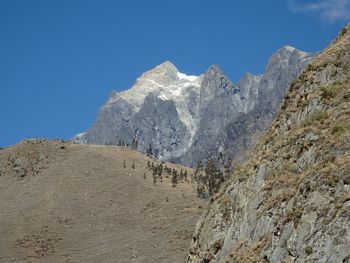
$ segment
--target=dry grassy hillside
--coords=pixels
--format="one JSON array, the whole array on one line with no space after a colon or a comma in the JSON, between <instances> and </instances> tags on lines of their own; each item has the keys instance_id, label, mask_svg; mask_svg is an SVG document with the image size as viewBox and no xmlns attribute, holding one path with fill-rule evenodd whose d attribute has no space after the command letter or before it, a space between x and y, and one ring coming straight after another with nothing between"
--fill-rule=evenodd
<instances>
[{"instance_id":1,"label":"dry grassy hillside","mask_svg":"<svg viewBox=\"0 0 350 263\"><path fill-rule=\"evenodd\" d=\"M153 185L152 174L147 168L148 157L136 152L120 147L94 146L78 145L56 141L52 142L44 140L28 140L10 148L0 150L0 262L63 262L68 263L85 262L183 262L191 235L203 204L195 196L195 192L191 183L179 183L176 189L172 187L170 178ZM135 169L130 168L135 161ZM122 167L125 159L126 168Z\"/></svg>"}]
</instances>

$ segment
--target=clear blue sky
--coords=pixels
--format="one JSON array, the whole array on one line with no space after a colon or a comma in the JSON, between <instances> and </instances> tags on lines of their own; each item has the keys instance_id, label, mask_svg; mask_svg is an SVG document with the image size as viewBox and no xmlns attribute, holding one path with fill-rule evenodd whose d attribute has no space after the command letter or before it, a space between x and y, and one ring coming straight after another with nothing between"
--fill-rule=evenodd
<instances>
[{"instance_id":1,"label":"clear blue sky","mask_svg":"<svg viewBox=\"0 0 350 263\"><path fill-rule=\"evenodd\" d=\"M170 60L183 72L189 74L200 74L213 64L219 64L234 83L247 71L257 74L262 72L269 56L276 50L287 43L302 50L314 52L326 47L344 25L349 17L347 0L304 1L276 0L267 1L249 0L240 1L226 0L178 0L174 1L158 0L99 0L93 1L81 0L0 0L0 124L0 147L13 144L25 138L37 137L58 138L69 138L91 126L96 117L97 112L107 99L112 89L119 90L129 88L137 77L143 72L166 60ZM313 2L316 6L312 6L307 2Z\"/></svg>"}]
</instances>

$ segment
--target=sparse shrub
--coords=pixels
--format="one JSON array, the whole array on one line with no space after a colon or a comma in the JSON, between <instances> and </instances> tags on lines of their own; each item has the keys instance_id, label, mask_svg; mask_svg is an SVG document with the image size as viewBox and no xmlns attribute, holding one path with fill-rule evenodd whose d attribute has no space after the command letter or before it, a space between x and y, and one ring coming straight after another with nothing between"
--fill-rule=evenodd
<instances>
[{"instance_id":1,"label":"sparse shrub","mask_svg":"<svg viewBox=\"0 0 350 263\"><path fill-rule=\"evenodd\" d=\"M329 218L323 218L322 222L324 225L328 225L331 221L331 219Z\"/></svg>"},{"instance_id":2,"label":"sparse shrub","mask_svg":"<svg viewBox=\"0 0 350 263\"><path fill-rule=\"evenodd\" d=\"M312 247L308 246L305 248L305 252L307 255L311 255L313 252L313 251Z\"/></svg>"},{"instance_id":3,"label":"sparse shrub","mask_svg":"<svg viewBox=\"0 0 350 263\"><path fill-rule=\"evenodd\" d=\"M321 98L324 99L329 99L334 98L337 94L337 88L336 90L335 86L329 86L325 87L321 87Z\"/></svg>"},{"instance_id":4,"label":"sparse shrub","mask_svg":"<svg viewBox=\"0 0 350 263\"><path fill-rule=\"evenodd\" d=\"M299 168L297 164L296 163L292 163L290 162L286 164L284 168L286 168L284 169L288 171L288 172L296 174L299 173Z\"/></svg>"},{"instance_id":5,"label":"sparse shrub","mask_svg":"<svg viewBox=\"0 0 350 263\"><path fill-rule=\"evenodd\" d=\"M350 90L348 90L344 93L343 98L343 99L347 100L350 99Z\"/></svg>"},{"instance_id":6,"label":"sparse shrub","mask_svg":"<svg viewBox=\"0 0 350 263\"><path fill-rule=\"evenodd\" d=\"M332 134L340 134L344 133L347 129L348 128L347 124L343 123L336 123L338 124L334 125L331 131Z\"/></svg>"},{"instance_id":7,"label":"sparse shrub","mask_svg":"<svg viewBox=\"0 0 350 263\"><path fill-rule=\"evenodd\" d=\"M286 217L287 217L288 221L290 220L294 222L295 227L297 227L298 226L303 213L303 212L304 211L299 208L293 208L293 211L289 212Z\"/></svg>"},{"instance_id":8,"label":"sparse shrub","mask_svg":"<svg viewBox=\"0 0 350 263\"><path fill-rule=\"evenodd\" d=\"M126 161L124 159L123 164L123 168L126 168Z\"/></svg>"},{"instance_id":9,"label":"sparse shrub","mask_svg":"<svg viewBox=\"0 0 350 263\"><path fill-rule=\"evenodd\" d=\"M310 120L313 121L321 121L325 120L328 116L327 112L321 111L322 110L318 110L316 111L310 116Z\"/></svg>"},{"instance_id":10,"label":"sparse shrub","mask_svg":"<svg viewBox=\"0 0 350 263\"><path fill-rule=\"evenodd\" d=\"M135 169L135 164L134 160L133 160L131 168L134 169Z\"/></svg>"},{"instance_id":11,"label":"sparse shrub","mask_svg":"<svg viewBox=\"0 0 350 263\"><path fill-rule=\"evenodd\" d=\"M345 185L350 185L350 176L348 176L344 178L343 181Z\"/></svg>"},{"instance_id":12,"label":"sparse shrub","mask_svg":"<svg viewBox=\"0 0 350 263\"><path fill-rule=\"evenodd\" d=\"M331 176L327 178L325 182L327 186L331 187L335 187L337 183L337 181L334 176Z\"/></svg>"},{"instance_id":13,"label":"sparse shrub","mask_svg":"<svg viewBox=\"0 0 350 263\"><path fill-rule=\"evenodd\" d=\"M322 125L324 122L328 117L328 113L324 111L320 110L316 110L307 117L301 124L301 126L306 127L306 126L315 125L315 123L320 122Z\"/></svg>"},{"instance_id":14,"label":"sparse shrub","mask_svg":"<svg viewBox=\"0 0 350 263\"><path fill-rule=\"evenodd\" d=\"M342 29L340 33L340 36L344 36L347 32L347 28L346 27Z\"/></svg>"},{"instance_id":15,"label":"sparse shrub","mask_svg":"<svg viewBox=\"0 0 350 263\"><path fill-rule=\"evenodd\" d=\"M215 242L213 246L214 248L214 254L217 254L220 250L222 247L223 243L223 239L222 239L215 241Z\"/></svg>"},{"instance_id":16,"label":"sparse shrub","mask_svg":"<svg viewBox=\"0 0 350 263\"><path fill-rule=\"evenodd\" d=\"M328 207L324 207L319 210L319 215L322 217L326 217L327 213L328 215L329 209Z\"/></svg>"}]
</instances>

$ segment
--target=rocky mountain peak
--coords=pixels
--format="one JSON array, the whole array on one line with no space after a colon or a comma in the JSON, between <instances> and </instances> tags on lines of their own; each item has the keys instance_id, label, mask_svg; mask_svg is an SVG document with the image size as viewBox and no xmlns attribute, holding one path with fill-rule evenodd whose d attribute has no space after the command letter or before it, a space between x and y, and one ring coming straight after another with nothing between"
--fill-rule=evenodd
<instances>
[{"instance_id":1,"label":"rocky mountain peak","mask_svg":"<svg viewBox=\"0 0 350 263\"><path fill-rule=\"evenodd\" d=\"M217 64L212 66L200 76L192 76L179 72L175 65L167 61L142 74L130 89L120 92L112 92L107 104L101 108L98 118L92 128L75 139L80 143L117 144L122 141L130 145L136 135L139 141L137 150L144 152L151 143L155 151L155 157L164 160L172 160L190 166L195 166L198 160L206 159L209 155L215 156L218 152L224 151L230 155L227 151L230 146L224 141L234 140L243 135L242 132L233 135L231 125L251 111L258 105L270 103L265 107L277 109L291 80L296 77L305 65L306 61L297 59L285 64L279 62L285 55L276 55L276 66L261 76L245 75L238 85L234 85ZM257 109L257 112L262 112L268 116L264 123L270 123L274 113ZM247 142L244 147L248 147L251 143ZM288 54L290 48L284 48ZM273 97L274 104L270 104ZM234 152L239 155L240 150ZM261 92L262 89L267 91Z\"/></svg>"},{"instance_id":2,"label":"rocky mountain peak","mask_svg":"<svg viewBox=\"0 0 350 263\"><path fill-rule=\"evenodd\" d=\"M225 76L225 74L222 70L220 66L217 64L213 64L215 65L210 66L204 74L205 77L210 78L213 76Z\"/></svg>"},{"instance_id":3,"label":"rocky mountain peak","mask_svg":"<svg viewBox=\"0 0 350 263\"><path fill-rule=\"evenodd\" d=\"M148 83L160 86L168 86L179 79L177 73L179 72L175 65L168 61L165 62L149 70L141 75L137 80L135 84L136 86L139 82L139 85L146 86L144 82L150 82Z\"/></svg>"},{"instance_id":4,"label":"rocky mountain peak","mask_svg":"<svg viewBox=\"0 0 350 263\"><path fill-rule=\"evenodd\" d=\"M292 62L297 59L301 59L306 58L310 56L310 54L299 50L291 46L287 45L285 45L274 53L269 60L268 65L267 63L266 71L272 70L270 69L272 68L276 68L285 67L289 65Z\"/></svg>"},{"instance_id":5,"label":"rocky mountain peak","mask_svg":"<svg viewBox=\"0 0 350 263\"><path fill-rule=\"evenodd\" d=\"M175 72L178 72L178 70L176 66L171 62L170 61L166 61L158 65L152 69L148 71L148 73L159 74L167 74Z\"/></svg>"}]
</instances>

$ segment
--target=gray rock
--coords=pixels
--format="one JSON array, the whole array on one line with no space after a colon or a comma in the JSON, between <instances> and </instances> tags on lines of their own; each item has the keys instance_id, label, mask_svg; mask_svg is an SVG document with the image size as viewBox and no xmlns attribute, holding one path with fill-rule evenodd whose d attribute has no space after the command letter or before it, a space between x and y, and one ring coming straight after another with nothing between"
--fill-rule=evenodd
<instances>
[{"instance_id":1,"label":"gray rock","mask_svg":"<svg viewBox=\"0 0 350 263\"><path fill-rule=\"evenodd\" d=\"M195 232L187 259L187 263L212 262L338 262L350 262L350 188L348 178L350 169L349 156L344 153L336 157L335 151L348 151L350 147L348 133L341 135L332 133L332 127L338 120L339 110L349 106L349 102L339 95L327 100L320 98L320 89L326 85L336 84L340 92L345 93L348 88L349 78L344 79L344 75L349 74L350 24L343 32L340 39L317 56L296 80L285 100L283 108L275 119L263 140L256 146L249 159L236 169L208 207ZM266 115L273 115L275 102L268 99L266 94L258 97L265 103L255 103L253 111L260 108L263 113L260 117L266 119ZM283 50L278 56L274 56L269 63L273 69L277 65L286 65L286 54ZM251 129L247 124L247 119L243 119L236 125L248 133ZM314 119L315 110L325 112L325 119L321 121ZM271 70L274 80L278 74L285 75L281 71ZM215 243L219 235L223 241L217 247ZM264 91L272 85L267 78ZM350 122L347 114L343 120L344 124ZM337 71L326 65L336 65ZM230 216L225 213L229 208ZM252 121L252 114L248 113Z\"/></svg>"},{"instance_id":2,"label":"gray rock","mask_svg":"<svg viewBox=\"0 0 350 263\"><path fill-rule=\"evenodd\" d=\"M257 136L264 132L279 109L282 100L288 89L290 83L314 56L285 45L271 57L266 68L265 74L257 76L247 73L243 77L235 86L217 65L212 66L203 74L199 76L188 76L179 72L172 63L166 62L143 74L136 81L131 89L121 92L113 91L105 105L100 109L97 119L91 128L85 132L77 135L73 140L78 143L105 144L117 145L123 143L131 145L133 141L138 140L137 150L145 152L151 143L156 158L176 162L190 166L195 166L199 160L205 160L210 156L216 159L224 155L226 159L219 160L224 163L228 158L237 158L243 156L243 153L254 145L252 138Z\"/></svg>"}]
</instances>

